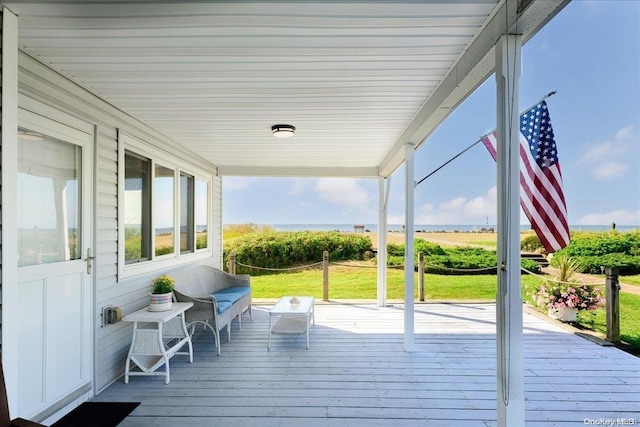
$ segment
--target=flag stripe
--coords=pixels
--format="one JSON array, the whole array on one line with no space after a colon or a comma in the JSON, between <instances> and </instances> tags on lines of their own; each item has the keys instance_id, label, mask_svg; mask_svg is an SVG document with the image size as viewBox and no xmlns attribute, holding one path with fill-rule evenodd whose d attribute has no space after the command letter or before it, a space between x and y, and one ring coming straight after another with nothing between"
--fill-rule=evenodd
<instances>
[{"instance_id":1,"label":"flag stripe","mask_svg":"<svg viewBox=\"0 0 640 427\"><path fill-rule=\"evenodd\" d=\"M556 168L556 164L544 170L539 169L536 165L526 161L530 159L527 154L531 151L521 148L521 170L527 182L527 186L531 194L527 195L537 204L536 208L545 224L552 223L553 226L546 227L550 233L559 244L559 246L554 245L555 250L562 248L569 242L569 233L567 221L566 208L561 186L561 175L559 178L560 182L553 173ZM527 173L523 173L522 163L524 163L524 170Z\"/></svg>"},{"instance_id":2,"label":"flag stripe","mask_svg":"<svg viewBox=\"0 0 640 427\"><path fill-rule=\"evenodd\" d=\"M562 176L550 120L547 109L546 102L543 101L521 115L520 142L520 182L521 186L520 203L525 214L546 250L550 252L554 252L566 246L570 240L566 203L562 187ZM481 140L495 161L497 158L497 136L495 130L493 133L483 136Z\"/></svg>"},{"instance_id":3,"label":"flag stripe","mask_svg":"<svg viewBox=\"0 0 640 427\"><path fill-rule=\"evenodd\" d=\"M550 217L559 229L563 220L566 216L566 209L563 209L564 203L557 191L556 185L549 179L548 172L556 166L553 166L544 171L534 168L527 162L521 162L521 173L523 173L526 185L530 190L532 194L528 195L540 204L541 209Z\"/></svg>"}]
</instances>

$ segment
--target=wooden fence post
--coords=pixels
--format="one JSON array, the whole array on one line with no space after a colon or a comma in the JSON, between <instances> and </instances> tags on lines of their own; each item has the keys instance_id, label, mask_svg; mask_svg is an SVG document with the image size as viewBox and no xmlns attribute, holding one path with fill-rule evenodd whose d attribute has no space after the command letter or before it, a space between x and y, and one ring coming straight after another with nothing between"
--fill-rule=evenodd
<instances>
[{"instance_id":1,"label":"wooden fence post","mask_svg":"<svg viewBox=\"0 0 640 427\"><path fill-rule=\"evenodd\" d=\"M619 272L617 268L609 267L605 267L606 283L606 314L607 340L611 342L616 343L620 341L620 316L619 295L620 287L618 277Z\"/></svg>"},{"instance_id":2,"label":"wooden fence post","mask_svg":"<svg viewBox=\"0 0 640 427\"><path fill-rule=\"evenodd\" d=\"M323 300L328 302L329 298L329 276L328 272L329 266L329 252L325 250L323 253Z\"/></svg>"},{"instance_id":3,"label":"wooden fence post","mask_svg":"<svg viewBox=\"0 0 640 427\"><path fill-rule=\"evenodd\" d=\"M231 274L236 274L236 253L232 251L232 252L229 253L229 264L228 266L230 275Z\"/></svg>"},{"instance_id":4,"label":"wooden fence post","mask_svg":"<svg viewBox=\"0 0 640 427\"><path fill-rule=\"evenodd\" d=\"M422 252L419 252L418 255L419 256L418 271L419 294L419 301L424 301L425 299L424 288L424 256Z\"/></svg>"}]
</instances>

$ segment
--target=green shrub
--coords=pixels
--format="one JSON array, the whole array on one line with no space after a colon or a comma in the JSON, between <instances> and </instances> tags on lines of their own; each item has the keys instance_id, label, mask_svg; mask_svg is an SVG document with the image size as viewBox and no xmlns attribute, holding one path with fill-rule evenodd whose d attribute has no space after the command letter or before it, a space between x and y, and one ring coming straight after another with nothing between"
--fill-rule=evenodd
<instances>
[{"instance_id":1,"label":"green shrub","mask_svg":"<svg viewBox=\"0 0 640 427\"><path fill-rule=\"evenodd\" d=\"M174 251L173 246L163 246L161 247L156 247L156 251L155 249L156 254L154 255L159 256L173 253Z\"/></svg>"},{"instance_id":2,"label":"green shrub","mask_svg":"<svg viewBox=\"0 0 640 427\"><path fill-rule=\"evenodd\" d=\"M535 252L533 253L542 252L544 248L537 235L533 234L528 236L521 239L521 250L529 252Z\"/></svg>"},{"instance_id":3,"label":"green shrub","mask_svg":"<svg viewBox=\"0 0 640 427\"><path fill-rule=\"evenodd\" d=\"M580 257L582 267L581 272L592 274L601 274L602 272L601 267L613 267L618 268L620 275L631 275L640 274L640 256L635 256L624 254L613 253L600 256L586 256ZM553 266L553 258L551 263Z\"/></svg>"},{"instance_id":4,"label":"green shrub","mask_svg":"<svg viewBox=\"0 0 640 427\"><path fill-rule=\"evenodd\" d=\"M315 232L311 231L291 232L277 232L267 231L246 234L224 242L224 265L227 264L229 252L235 252L237 262L248 265L266 268L288 268L294 266L316 263L322 261L323 251L329 251L331 261L335 261L355 259L364 259L366 253L372 251L372 244L369 237L361 234L350 234L335 232ZM237 273L244 273L259 274L259 270L252 269L249 271L243 267L236 269Z\"/></svg>"},{"instance_id":5,"label":"green shrub","mask_svg":"<svg viewBox=\"0 0 640 427\"><path fill-rule=\"evenodd\" d=\"M486 250L481 248L465 247L460 247L443 249L438 246L439 250L435 250L433 254L425 255L424 259L425 265L425 272L435 274L452 275L496 274L497 259L495 251ZM538 263L532 260L522 258L521 265L528 270L536 274L540 273L540 268ZM388 257L388 266L400 266L404 265L404 256L392 255ZM414 263L418 264L417 256Z\"/></svg>"},{"instance_id":6,"label":"green shrub","mask_svg":"<svg viewBox=\"0 0 640 427\"><path fill-rule=\"evenodd\" d=\"M604 255L614 253L634 254L640 247L640 231L624 233L613 232L582 232L572 233L571 243L565 248L560 251L572 257L577 256L591 256Z\"/></svg>"},{"instance_id":7,"label":"green shrub","mask_svg":"<svg viewBox=\"0 0 640 427\"><path fill-rule=\"evenodd\" d=\"M541 269L539 264L535 261L530 259L522 258L521 261L521 266L525 269L531 272L536 274L540 274L541 273Z\"/></svg>"},{"instance_id":8,"label":"green shrub","mask_svg":"<svg viewBox=\"0 0 640 427\"><path fill-rule=\"evenodd\" d=\"M421 238L415 238L414 241L414 252L416 255L420 252L422 252L424 256L435 255L444 255L446 252L441 246L436 243L429 242ZM405 244L387 244L387 256L397 256L404 257L405 251Z\"/></svg>"},{"instance_id":9,"label":"green shrub","mask_svg":"<svg viewBox=\"0 0 640 427\"><path fill-rule=\"evenodd\" d=\"M640 274L640 231L621 233L613 231L610 232L580 232L572 233L572 238L569 245L555 254L551 261L552 266L557 267L561 256L568 256L579 261L581 267L579 271L584 273L601 274L601 266L608 267L617 267L622 275Z\"/></svg>"}]
</instances>

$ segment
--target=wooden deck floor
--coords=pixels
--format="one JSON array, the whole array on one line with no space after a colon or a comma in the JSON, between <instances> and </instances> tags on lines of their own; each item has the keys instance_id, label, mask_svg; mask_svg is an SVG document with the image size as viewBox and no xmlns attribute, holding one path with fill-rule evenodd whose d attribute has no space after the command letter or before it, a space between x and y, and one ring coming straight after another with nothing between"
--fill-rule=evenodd
<instances>
[{"instance_id":1,"label":"wooden deck floor","mask_svg":"<svg viewBox=\"0 0 640 427\"><path fill-rule=\"evenodd\" d=\"M416 352L403 352L403 313L401 305L381 308L371 305L316 304L316 324L311 333L311 349L305 350L305 336L276 336L267 351L268 306L254 306L254 321L245 320L241 332L234 323L232 341L222 343L222 356L216 356L211 332L198 331L194 337L194 362L189 364L186 357L176 356L171 362L171 383L165 386L162 377L133 377L127 386L120 379L93 401L140 401L140 405L121 423L122 427L145 426L339 426L343 427L378 426L496 426L496 404L495 304L416 304ZM525 381L527 426L585 426L590 419L603 425L602 420L634 419L640 424L640 359L612 347L602 347L525 311Z\"/></svg>"}]
</instances>

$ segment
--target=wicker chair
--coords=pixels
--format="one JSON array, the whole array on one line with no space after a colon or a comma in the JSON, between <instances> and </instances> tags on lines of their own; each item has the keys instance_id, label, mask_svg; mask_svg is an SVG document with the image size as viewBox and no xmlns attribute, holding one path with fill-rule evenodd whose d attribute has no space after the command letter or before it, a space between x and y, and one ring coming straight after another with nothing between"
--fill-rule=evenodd
<instances>
[{"instance_id":1,"label":"wicker chair","mask_svg":"<svg viewBox=\"0 0 640 427\"><path fill-rule=\"evenodd\" d=\"M192 335L197 325L201 324L213 332L218 355L221 355L221 343L219 331L226 327L228 340L231 340L231 323L234 318L238 319L239 329L242 323L242 314L248 311L252 320L250 284L250 277L246 275L233 275L212 267L204 265L199 265L170 273L176 281L174 296L177 302L192 302L193 306L185 312L185 320ZM249 292L244 296L231 304L217 301L214 293L226 290L230 288L248 288ZM224 309L220 310L224 304Z\"/></svg>"}]
</instances>

